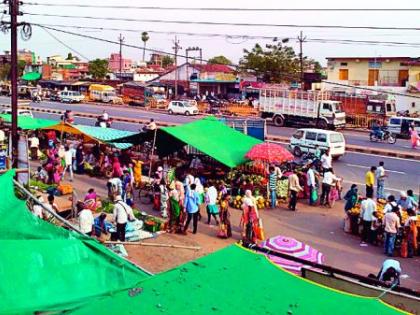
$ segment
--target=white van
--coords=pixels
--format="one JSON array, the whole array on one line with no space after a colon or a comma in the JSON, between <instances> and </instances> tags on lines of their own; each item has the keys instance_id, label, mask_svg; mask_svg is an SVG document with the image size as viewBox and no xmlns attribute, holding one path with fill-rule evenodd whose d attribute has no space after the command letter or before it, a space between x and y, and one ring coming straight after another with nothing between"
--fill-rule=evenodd
<instances>
[{"instance_id":1,"label":"white van","mask_svg":"<svg viewBox=\"0 0 420 315\"><path fill-rule=\"evenodd\" d=\"M18 116L24 116L33 118L34 117L32 111L30 110L22 109L18 109ZM10 109L4 109L1 113L1 114L5 114L10 115L12 114L12 110Z\"/></svg>"},{"instance_id":2,"label":"white van","mask_svg":"<svg viewBox=\"0 0 420 315\"><path fill-rule=\"evenodd\" d=\"M338 159L345 154L345 139L342 133L333 131L320 129L305 128L303 129L298 129L291 137L289 146L294 155L299 157L304 153L310 152L315 154L316 146L318 146L320 150L325 150L328 148L330 149L330 153L334 159Z\"/></svg>"},{"instance_id":3,"label":"white van","mask_svg":"<svg viewBox=\"0 0 420 315\"><path fill-rule=\"evenodd\" d=\"M64 103L78 103L82 102L85 98L80 92L74 91L61 91L59 94L59 100Z\"/></svg>"},{"instance_id":4,"label":"white van","mask_svg":"<svg viewBox=\"0 0 420 315\"><path fill-rule=\"evenodd\" d=\"M394 116L389 119L387 125L389 131L398 136L407 137L405 138L409 137L409 132L411 124L412 125L414 125L418 133L420 133L420 118L415 118L399 116Z\"/></svg>"}]
</instances>

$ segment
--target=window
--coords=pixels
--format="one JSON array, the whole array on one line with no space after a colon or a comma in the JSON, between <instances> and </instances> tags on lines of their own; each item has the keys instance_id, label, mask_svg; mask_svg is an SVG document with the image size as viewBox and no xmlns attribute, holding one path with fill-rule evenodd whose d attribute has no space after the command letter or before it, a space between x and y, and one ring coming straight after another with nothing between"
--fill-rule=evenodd
<instances>
[{"instance_id":1,"label":"window","mask_svg":"<svg viewBox=\"0 0 420 315\"><path fill-rule=\"evenodd\" d=\"M346 62L341 62L340 65L341 66L347 67L348 65L348 63Z\"/></svg>"},{"instance_id":2,"label":"window","mask_svg":"<svg viewBox=\"0 0 420 315\"><path fill-rule=\"evenodd\" d=\"M319 133L317 136L317 141L320 142L325 142L325 143L327 142L327 138L326 134L322 133Z\"/></svg>"},{"instance_id":3,"label":"window","mask_svg":"<svg viewBox=\"0 0 420 315\"><path fill-rule=\"evenodd\" d=\"M333 143L339 143L343 142L343 136L341 134L337 133L334 133L330 135L330 142Z\"/></svg>"},{"instance_id":4,"label":"window","mask_svg":"<svg viewBox=\"0 0 420 315\"><path fill-rule=\"evenodd\" d=\"M305 138L307 140L311 140L315 141L316 139L317 134L314 132L307 132Z\"/></svg>"},{"instance_id":5,"label":"window","mask_svg":"<svg viewBox=\"0 0 420 315\"><path fill-rule=\"evenodd\" d=\"M325 110L332 111L331 106L330 104L326 103L323 104L323 109Z\"/></svg>"},{"instance_id":6,"label":"window","mask_svg":"<svg viewBox=\"0 0 420 315\"><path fill-rule=\"evenodd\" d=\"M298 139L302 139L304 134L305 133L301 130L298 130L293 136L293 138Z\"/></svg>"},{"instance_id":7,"label":"window","mask_svg":"<svg viewBox=\"0 0 420 315\"><path fill-rule=\"evenodd\" d=\"M339 80L348 80L348 74L349 70L347 69L339 69Z\"/></svg>"},{"instance_id":8,"label":"window","mask_svg":"<svg viewBox=\"0 0 420 315\"><path fill-rule=\"evenodd\" d=\"M395 125L400 125L401 123L401 119L397 118L391 118L390 120L390 124Z\"/></svg>"}]
</instances>

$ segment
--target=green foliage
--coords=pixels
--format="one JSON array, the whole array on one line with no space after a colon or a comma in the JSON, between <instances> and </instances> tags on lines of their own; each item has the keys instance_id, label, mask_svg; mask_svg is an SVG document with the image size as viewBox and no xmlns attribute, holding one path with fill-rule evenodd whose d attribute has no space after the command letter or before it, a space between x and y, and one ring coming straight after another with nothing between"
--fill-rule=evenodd
<instances>
[{"instance_id":1,"label":"green foliage","mask_svg":"<svg viewBox=\"0 0 420 315\"><path fill-rule=\"evenodd\" d=\"M141 39L145 44L150 38L147 32L142 32L141 37Z\"/></svg>"},{"instance_id":2,"label":"green foliage","mask_svg":"<svg viewBox=\"0 0 420 315\"><path fill-rule=\"evenodd\" d=\"M19 60L18 63L18 77L21 77L23 75L25 67L26 67L26 62L23 60Z\"/></svg>"},{"instance_id":3,"label":"green foliage","mask_svg":"<svg viewBox=\"0 0 420 315\"><path fill-rule=\"evenodd\" d=\"M264 48L257 44L253 47L251 51L245 49L243 58L240 61L239 69L245 71L252 71L265 82L277 83L284 82L290 82L299 79L300 63L299 58L292 47L284 46L280 43L274 43L272 44L267 44L265 48Z\"/></svg>"},{"instance_id":4,"label":"green foliage","mask_svg":"<svg viewBox=\"0 0 420 315\"><path fill-rule=\"evenodd\" d=\"M73 60L74 57L73 56L71 52L69 52L67 57L66 60Z\"/></svg>"},{"instance_id":5,"label":"green foliage","mask_svg":"<svg viewBox=\"0 0 420 315\"><path fill-rule=\"evenodd\" d=\"M232 64L231 60L230 60L224 56L223 55L219 55L209 59L208 62L208 64L217 64L230 65Z\"/></svg>"},{"instance_id":6,"label":"green foliage","mask_svg":"<svg viewBox=\"0 0 420 315\"><path fill-rule=\"evenodd\" d=\"M10 78L10 74L11 66L9 63L6 63L0 67L0 80L8 80Z\"/></svg>"},{"instance_id":7,"label":"green foliage","mask_svg":"<svg viewBox=\"0 0 420 315\"><path fill-rule=\"evenodd\" d=\"M94 60L89 62L88 71L89 69L89 74L95 79L104 79L106 76L108 72L108 60L104 59L96 59Z\"/></svg>"},{"instance_id":8,"label":"green foliage","mask_svg":"<svg viewBox=\"0 0 420 315\"><path fill-rule=\"evenodd\" d=\"M108 200L102 200L101 203L102 205L99 209L98 207L98 212L102 212L110 214L113 213L113 208L114 206L112 202Z\"/></svg>"},{"instance_id":9,"label":"green foliage","mask_svg":"<svg viewBox=\"0 0 420 315\"><path fill-rule=\"evenodd\" d=\"M171 56L167 55L166 55L162 57L162 67L165 68L174 64L174 60Z\"/></svg>"}]
</instances>

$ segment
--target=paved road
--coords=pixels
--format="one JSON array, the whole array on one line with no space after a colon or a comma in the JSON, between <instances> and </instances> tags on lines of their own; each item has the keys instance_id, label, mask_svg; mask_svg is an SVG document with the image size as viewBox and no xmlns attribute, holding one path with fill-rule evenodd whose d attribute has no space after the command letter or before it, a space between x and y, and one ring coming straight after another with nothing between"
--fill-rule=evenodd
<instances>
[{"instance_id":1,"label":"paved road","mask_svg":"<svg viewBox=\"0 0 420 315\"><path fill-rule=\"evenodd\" d=\"M120 107L108 105L76 104L64 104L56 102L45 101L40 103L31 103L31 106L38 108L44 108L60 110L71 109L74 111L86 113L99 114L106 108L108 113L113 116L125 117L139 119L148 119L153 118L158 121L173 123L185 123L198 118L196 117L188 117L177 115L170 115L165 113L146 111L142 108L128 107ZM412 152L409 141L402 139L398 139L397 143L393 145L385 143L373 143L369 141L368 134L364 132L350 131L344 131L346 142L349 144L361 146L366 146L383 149L396 150L408 152ZM289 137L295 132L296 128L281 127L283 128L268 125L268 135L283 136ZM9 104L10 100L6 97L0 97L0 104Z\"/></svg>"},{"instance_id":2,"label":"paved road","mask_svg":"<svg viewBox=\"0 0 420 315\"><path fill-rule=\"evenodd\" d=\"M345 188L352 183L364 184L364 175L370 166L377 165L380 160L384 161L386 167L389 171L389 178L387 182L388 193L396 193L401 190L410 188L417 192L420 188L420 161L406 160L397 158L385 157L360 153L347 153L344 157L333 164L337 174L345 179ZM140 126L138 124L119 122L114 122L113 128L131 131L138 131ZM76 117L76 124L94 125L94 119ZM36 117L50 119L60 119L59 115L55 114L39 113L34 113ZM362 187L360 189L365 190Z\"/></svg>"}]
</instances>

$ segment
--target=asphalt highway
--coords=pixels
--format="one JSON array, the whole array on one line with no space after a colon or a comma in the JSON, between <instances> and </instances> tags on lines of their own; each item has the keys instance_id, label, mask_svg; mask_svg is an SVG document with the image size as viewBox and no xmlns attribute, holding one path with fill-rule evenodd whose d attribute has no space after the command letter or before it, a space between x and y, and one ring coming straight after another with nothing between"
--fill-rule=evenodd
<instances>
[{"instance_id":1,"label":"asphalt highway","mask_svg":"<svg viewBox=\"0 0 420 315\"><path fill-rule=\"evenodd\" d=\"M88 113L100 115L105 108L111 117L121 117L139 119L148 119L152 118L158 121L177 124L189 122L202 116L189 117L178 115L170 115L163 112L147 111L139 107L115 106L104 104L105 105L82 104L65 104L57 102L44 101L40 103L31 103L30 106L37 108L60 110L70 109L76 112ZM412 149L408 140L398 139L396 144L380 143L374 143L369 141L369 136L367 132L353 131L346 130L344 133L347 144L376 148L403 151L408 152L412 152ZM284 136L289 137L295 132L296 128L279 127L268 125L267 131L268 135L277 136ZM10 104L10 99L7 97L0 97L0 104Z\"/></svg>"}]
</instances>

